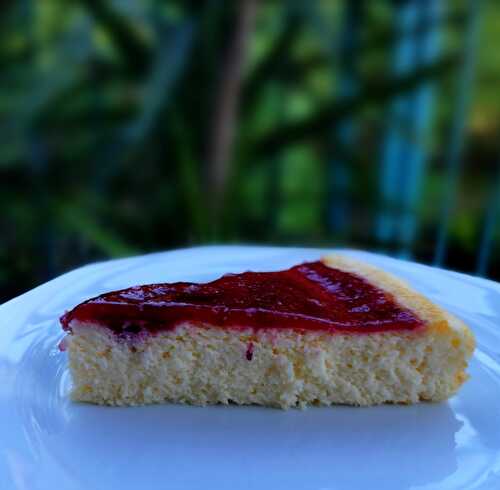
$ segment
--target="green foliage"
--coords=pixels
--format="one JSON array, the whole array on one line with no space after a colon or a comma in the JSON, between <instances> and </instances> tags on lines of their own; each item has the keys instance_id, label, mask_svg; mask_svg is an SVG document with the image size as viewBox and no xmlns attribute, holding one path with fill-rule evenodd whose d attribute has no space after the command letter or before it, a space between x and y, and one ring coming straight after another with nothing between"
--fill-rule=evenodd
<instances>
[{"instance_id":1,"label":"green foliage","mask_svg":"<svg viewBox=\"0 0 500 490\"><path fill-rule=\"evenodd\" d=\"M65 270L89 261L211 241L240 241L330 245L341 243L377 248L372 226L380 206L378 199L378 159L387 106L395 97L410 93L425 82L437 87L436 129L429 140L414 143L424 146L430 161L424 198L418 211L422 226L412 250L417 258L430 261L436 224L436 206L446 182L441 162L454 102L453 83L461 58L460 36L466 20L458 5L442 22L444 50L434 62L401 76L390 72L392 52L401 34L394 24L394 2L370 2L363 19L359 45L352 53L361 78L360 89L346 97L340 95L339 39L347 2L260 2L252 36L237 109L238 115L222 212L215 216L208 211L214 198L206 157L217 106L225 101L217 94L241 3L225 0L116 2L109 0L45 0L41 2L11 2L5 5L0 25L0 203L2 210L0 217L0 300L14 295ZM483 212L474 199L486 199L494 155L500 105L498 50L488 48L499 41L500 10L491 1L485 8L474 111L468 130L473 150L466 153L466 178L476 176L477 186L464 191L468 198L459 202L460 213L451 228L450 266L472 269ZM348 232L333 229L327 218L329 203L329 166L333 156L346 162L352 177L347 190L350 212ZM346 120L354 121L359 129L354 144L346 145L336 131ZM500 278L500 262L494 262L489 273ZM401 133L411 141L412 136L402 121ZM415 35L426 30L419 26ZM477 156L483 164L474 165Z\"/></svg>"}]
</instances>

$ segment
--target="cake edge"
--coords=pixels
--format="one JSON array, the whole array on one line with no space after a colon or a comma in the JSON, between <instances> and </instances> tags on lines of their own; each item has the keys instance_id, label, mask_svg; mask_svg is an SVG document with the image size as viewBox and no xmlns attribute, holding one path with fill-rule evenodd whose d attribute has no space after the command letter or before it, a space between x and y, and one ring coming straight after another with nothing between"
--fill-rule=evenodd
<instances>
[{"instance_id":1,"label":"cake edge","mask_svg":"<svg viewBox=\"0 0 500 490\"><path fill-rule=\"evenodd\" d=\"M338 254L328 254L321 259L325 264L348 272L358 274L381 289L391 294L400 305L410 310L426 322L426 329L433 331L438 335L455 336L466 346L468 357L473 354L476 344L475 339L471 330L464 322L454 315L432 302L422 294L412 288L410 284L396 276L377 267L349 256Z\"/></svg>"}]
</instances>

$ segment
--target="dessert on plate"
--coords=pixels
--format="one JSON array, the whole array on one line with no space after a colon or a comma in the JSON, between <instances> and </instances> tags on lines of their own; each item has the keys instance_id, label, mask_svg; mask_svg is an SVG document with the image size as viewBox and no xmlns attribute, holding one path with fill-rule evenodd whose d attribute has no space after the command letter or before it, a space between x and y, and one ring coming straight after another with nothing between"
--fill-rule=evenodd
<instances>
[{"instance_id":1,"label":"dessert on plate","mask_svg":"<svg viewBox=\"0 0 500 490\"><path fill-rule=\"evenodd\" d=\"M304 263L280 272L249 272L225 275L213 282L202 284L183 282L140 286L104 294L84 302L62 316L61 323L68 334L66 341L73 384L72 398L77 401L111 405L136 405L167 402L176 402L200 405L221 403L254 404L286 408L295 406L344 404L364 406L385 403L415 403L422 400L439 401L452 396L467 379L466 366L474 348L474 338L466 325L390 274L354 259L339 255L329 255L320 261Z\"/></svg>"}]
</instances>

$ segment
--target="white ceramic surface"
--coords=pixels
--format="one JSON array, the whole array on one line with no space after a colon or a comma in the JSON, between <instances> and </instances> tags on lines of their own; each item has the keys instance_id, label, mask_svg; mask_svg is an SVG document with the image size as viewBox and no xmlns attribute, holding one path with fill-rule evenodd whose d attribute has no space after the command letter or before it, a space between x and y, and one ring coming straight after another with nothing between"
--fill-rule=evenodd
<instances>
[{"instance_id":1,"label":"white ceramic surface","mask_svg":"<svg viewBox=\"0 0 500 490\"><path fill-rule=\"evenodd\" d=\"M88 297L110 290L142 283L180 280L207 281L224 273L248 270L276 270L323 255L323 250L258 247L201 247L91 265L64 275L0 306L0 490L144 489L330 489L499 489L500 481L500 285L490 281L361 252L349 252L406 278L412 285L468 322L476 334L478 346L470 367L472 377L459 394L446 403L364 408L337 407L285 411L255 407L222 406L203 408L170 405L134 408L105 408L71 403L67 397L69 381L66 355L56 348L62 334L57 320L61 313Z\"/></svg>"}]
</instances>

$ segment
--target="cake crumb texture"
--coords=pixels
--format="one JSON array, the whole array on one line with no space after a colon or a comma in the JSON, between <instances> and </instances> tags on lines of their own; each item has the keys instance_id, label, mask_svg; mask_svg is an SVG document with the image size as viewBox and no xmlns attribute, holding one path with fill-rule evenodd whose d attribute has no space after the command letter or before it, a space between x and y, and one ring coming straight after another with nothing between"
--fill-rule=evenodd
<instances>
[{"instance_id":1,"label":"cake crumb texture","mask_svg":"<svg viewBox=\"0 0 500 490\"><path fill-rule=\"evenodd\" d=\"M77 401L109 405L137 405L168 402L202 405L222 403L255 404L287 408L294 406L344 404L363 406L386 403L413 403L423 400L440 401L454 394L467 377L464 371L473 346L464 330L458 328L445 334L439 331L365 334L359 335L320 332L302 332L291 329L253 330L208 328L186 323L174 329L130 343L119 339L105 328L74 321L68 349L73 382L72 398Z\"/></svg>"}]
</instances>

